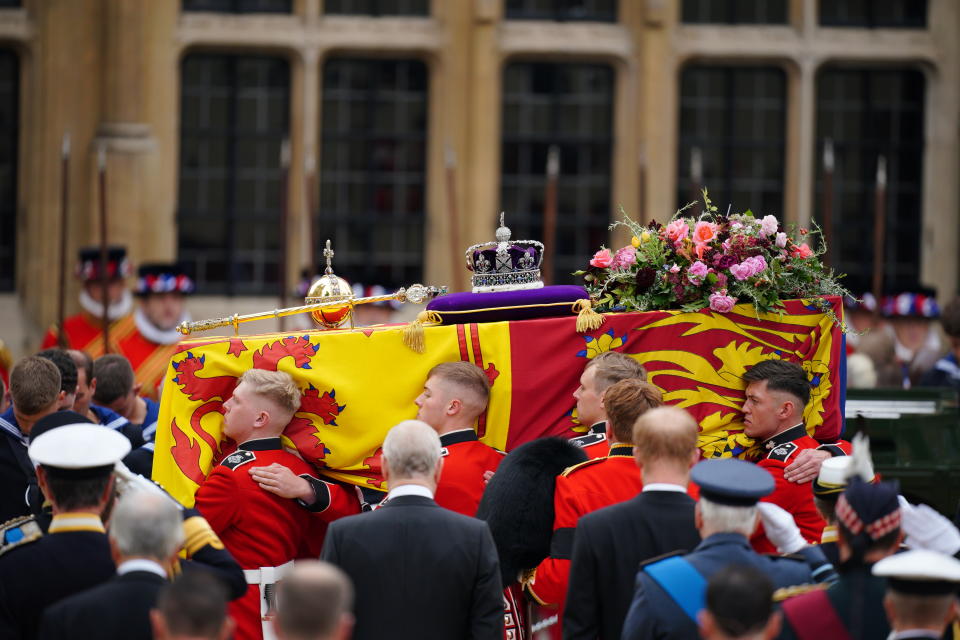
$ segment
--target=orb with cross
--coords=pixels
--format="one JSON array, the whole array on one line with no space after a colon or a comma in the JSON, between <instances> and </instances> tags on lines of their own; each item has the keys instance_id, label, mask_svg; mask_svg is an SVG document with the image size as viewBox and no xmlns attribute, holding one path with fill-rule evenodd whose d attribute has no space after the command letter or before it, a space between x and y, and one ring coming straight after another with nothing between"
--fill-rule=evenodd
<instances>
[{"instance_id":1,"label":"orb with cross","mask_svg":"<svg viewBox=\"0 0 960 640\"><path fill-rule=\"evenodd\" d=\"M350 285L342 278L334 274L332 264L334 253L328 238L323 253L326 260L326 267L323 275L312 284L305 299L305 304L329 303L341 301L345 304L314 310L311 314L314 320L319 326L331 329L339 327L352 318L354 293Z\"/></svg>"}]
</instances>

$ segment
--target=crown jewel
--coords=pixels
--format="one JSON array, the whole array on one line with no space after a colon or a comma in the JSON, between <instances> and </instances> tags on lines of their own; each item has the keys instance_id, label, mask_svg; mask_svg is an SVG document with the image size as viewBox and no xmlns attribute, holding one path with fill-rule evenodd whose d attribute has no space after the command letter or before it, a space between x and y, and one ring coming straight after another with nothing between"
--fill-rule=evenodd
<instances>
[{"instance_id":1,"label":"crown jewel","mask_svg":"<svg viewBox=\"0 0 960 640\"><path fill-rule=\"evenodd\" d=\"M511 240L511 231L504 223L504 212L500 214L500 225L495 232L496 242L481 243L472 246L466 250L467 268L475 273L472 277L473 293L504 291L541 288L543 284L540 278L540 266L542 261L544 246L539 241L521 240Z\"/></svg>"}]
</instances>

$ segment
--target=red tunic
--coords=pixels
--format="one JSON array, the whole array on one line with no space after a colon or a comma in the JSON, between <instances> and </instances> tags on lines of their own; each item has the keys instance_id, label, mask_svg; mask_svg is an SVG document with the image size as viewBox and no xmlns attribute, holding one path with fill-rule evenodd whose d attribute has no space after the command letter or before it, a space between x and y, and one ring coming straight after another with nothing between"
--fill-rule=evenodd
<instances>
[{"instance_id":1,"label":"red tunic","mask_svg":"<svg viewBox=\"0 0 960 640\"><path fill-rule=\"evenodd\" d=\"M435 496L435 500L440 506L471 517L475 516L484 490L486 486L485 472L491 471L495 472L505 454L479 441L475 432L471 429L445 433L440 438L442 448L443 468Z\"/></svg>"},{"instance_id":2,"label":"red tunic","mask_svg":"<svg viewBox=\"0 0 960 640\"><path fill-rule=\"evenodd\" d=\"M811 482L795 483L787 481L784 477L784 469L794 462L798 454L804 449L816 449L821 445L807 434L805 426L801 424L791 428L767 440L763 445L768 454L756 463L771 473L775 481L775 491L761 500L774 503L791 513L803 536L809 543L818 544L825 524L814 504ZM751 544L758 553L777 553L777 548L768 540L761 525L751 538Z\"/></svg>"},{"instance_id":3,"label":"red tunic","mask_svg":"<svg viewBox=\"0 0 960 640\"><path fill-rule=\"evenodd\" d=\"M104 354L101 319L86 312L82 312L64 319L64 331L66 335L67 348L85 351L94 359ZM117 341L131 332L136 330L132 312L110 323L110 340L112 352L118 352ZM46 334L41 345L41 349L49 348L58 346L58 329L53 325Z\"/></svg>"},{"instance_id":4,"label":"red tunic","mask_svg":"<svg viewBox=\"0 0 960 640\"><path fill-rule=\"evenodd\" d=\"M135 374L136 381L142 385L141 394L154 400L159 400L159 388L167 369L170 360L176 351L177 344L166 345L153 342L142 335L137 327L132 314L128 314L111 323L109 333L110 351L125 356L130 362ZM99 319L86 312L65 319L64 324L68 348L82 350L95 359L104 354L102 324ZM57 347L58 334L54 326L45 335L41 348Z\"/></svg>"},{"instance_id":5,"label":"red tunic","mask_svg":"<svg viewBox=\"0 0 960 640\"><path fill-rule=\"evenodd\" d=\"M604 507L631 499L642 491L641 473L632 455L632 445L616 444L611 447L608 457L590 460L569 468L557 477L554 500L554 533L549 557L543 560L529 579L524 583L528 593L541 605L562 605L566 595L575 528L580 517Z\"/></svg>"},{"instance_id":6,"label":"red tunic","mask_svg":"<svg viewBox=\"0 0 960 640\"><path fill-rule=\"evenodd\" d=\"M249 470L252 466L264 466L277 462L287 467L297 474L308 474L314 471L305 461L282 449L279 438L265 438L247 442L212 470L196 493L196 506L243 569L258 569L262 567L278 567L296 558L307 557L310 538L321 521L295 502L265 491L250 477ZM236 640L258 640L262 638L259 585L249 585L243 597L230 603L229 610L237 624Z\"/></svg>"}]
</instances>

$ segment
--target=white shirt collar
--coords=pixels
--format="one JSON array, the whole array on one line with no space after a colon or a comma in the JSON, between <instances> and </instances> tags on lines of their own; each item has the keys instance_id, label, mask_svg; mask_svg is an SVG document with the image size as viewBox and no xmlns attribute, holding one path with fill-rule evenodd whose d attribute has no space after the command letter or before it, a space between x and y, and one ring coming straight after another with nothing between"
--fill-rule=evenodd
<instances>
[{"instance_id":1,"label":"white shirt collar","mask_svg":"<svg viewBox=\"0 0 960 640\"><path fill-rule=\"evenodd\" d=\"M143 571L153 573L165 579L168 577L166 572L160 564L152 560L140 558L123 561L117 568L117 576L136 571Z\"/></svg>"},{"instance_id":2,"label":"white shirt collar","mask_svg":"<svg viewBox=\"0 0 960 640\"><path fill-rule=\"evenodd\" d=\"M673 492L686 493L687 489L686 487L670 483L650 483L643 486L642 492L655 491L669 491Z\"/></svg>"},{"instance_id":3,"label":"white shirt collar","mask_svg":"<svg viewBox=\"0 0 960 640\"><path fill-rule=\"evenodd\" d=\"M415 484L404 484L390 489L387 495L387 500L403 496L416 496L425 497L430 499L434 499L434 494L431 490L424 486Z\"/></svg>"}]
</instances>

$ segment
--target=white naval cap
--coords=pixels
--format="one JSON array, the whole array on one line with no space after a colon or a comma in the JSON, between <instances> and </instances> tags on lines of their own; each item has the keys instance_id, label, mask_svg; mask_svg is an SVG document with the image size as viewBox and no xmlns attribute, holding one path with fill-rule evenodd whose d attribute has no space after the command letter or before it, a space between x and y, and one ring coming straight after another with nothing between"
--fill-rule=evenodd
<instances>
[{"instance_id":1,"label":"white naval cap","mask_svg":"<svg viewBox=\"0 0 960 640\"><path fill-rule=\"evenodd\" d=\"M56 427L37 436L29 446L28 453L33 462L44 467L47 471L56 475L78 479L100 476L110 472L116 463L121 460L131 449L130 442L126 437L110 428L100 425L78 423Z\"/></svg>"},{"instance_id":2,"label":"white naval cap","mask_svg":"<svg viewBox=\"0 0 960 640\"><path fill-rule=\"evenodd\" d=\"M927 550L918 549L895 554L878 561L873 567L872 571L874 575L887 578L890 588L900 593L920 595L945 595L956 591L960 585L960 561L951 556Z\"/></svg>"}]
</instances>

